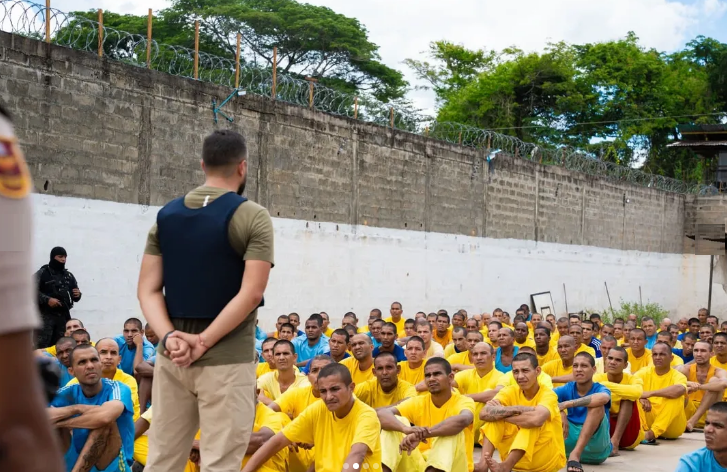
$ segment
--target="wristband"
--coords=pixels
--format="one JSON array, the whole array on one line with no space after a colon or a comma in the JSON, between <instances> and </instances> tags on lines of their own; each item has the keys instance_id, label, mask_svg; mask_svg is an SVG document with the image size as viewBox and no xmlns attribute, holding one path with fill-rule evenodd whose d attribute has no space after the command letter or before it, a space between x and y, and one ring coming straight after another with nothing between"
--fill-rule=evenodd
<instances>
[{"instance_id":1,"label":"wristband","mask_svg":"<svg viewBox=\"0 0 727 472\"><path fill-rule=\"evenodd\" d=\"M162 338L161 343L162 347L164 351L167 351L166 345L166 341L170 334L171 334L177 330L173 330L169 332Z\"/></svg>"}]
</instances>

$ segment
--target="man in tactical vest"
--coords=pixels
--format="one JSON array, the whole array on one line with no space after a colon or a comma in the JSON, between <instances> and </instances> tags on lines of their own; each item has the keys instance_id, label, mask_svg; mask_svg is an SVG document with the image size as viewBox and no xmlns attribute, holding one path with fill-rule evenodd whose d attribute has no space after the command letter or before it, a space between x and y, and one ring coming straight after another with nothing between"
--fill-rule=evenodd
<instances>
[{"instance_id":1,"label":"man in tactical vest","mask_svg":"<svg viewBox=\"0 0 727 472\"><path fill-rule=\"evenodd\" d=\"M51 252L49 263L41 267L35 274L38 285L38 302L43 324L42 328L37 332L37 348L43 349L54 345L64 335L66 322L70 319L70 311L75 303L81 300L81 293L74 275L65 268L67 256L66 250L62 247L54 247Z\"/></svg>"},{"instance_id":2,"label":"man in tactical vest","mask_svg":"<svg viewBox=\"0 0 727 472\"><path fill-rule=\"evenodd\" d=\"M140 272L138 295L144 316L161 339L155 365L152 395L154 402L154 425L150 433L147 472L183 470L196 432L200 427L202 440L200 454L207 472L239 470L252 432L255 413L256 380L255 343L256 309L263 304L263 295L273 263L273 231L271 219L266 209L242 196L248 171L246 140L233 130L214 131L204 139L202 151L202 168L205 174L204 185L169 203L160 210L149 234Z\"/></svg>"}]
</instances>

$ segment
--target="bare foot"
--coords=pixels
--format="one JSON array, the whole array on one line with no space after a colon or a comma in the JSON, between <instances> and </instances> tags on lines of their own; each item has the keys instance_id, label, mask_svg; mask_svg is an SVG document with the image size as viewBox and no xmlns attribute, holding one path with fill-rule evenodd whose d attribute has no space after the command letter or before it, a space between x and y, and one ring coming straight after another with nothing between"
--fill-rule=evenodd
<instances>
[{"instance_id":1,"label":"bare foot","mask_svg":"<svg viewBox=\"0 0 727 472\"><path fill-rule=\"evenodd\" d=\"M689 420L686 425L686 432L691 432L693 431L695 426L695 422Z\"/></svg>"},{"instance_id":2,"label":"bare foot","mask_svg":"<svg viewBox=\"0 0 727 472\"><path fill-rule=\"evenodd\" d=\"M612 450L609 456L610 457L615 457L620 456L618 443L616 443L612 442Z\"/></svg>"},{"instance_id":3,"label":"bare foot","mask_svg":"<svg viewBox=\"0 0 727 472\"><path fill-rule=\"evenodd\" d=\"M485 459L489 469L492 472L511 472L511 470L506 468L503 464L498 462L491 457L489 453L485 453Z\"/></svg>"}]
</instances>

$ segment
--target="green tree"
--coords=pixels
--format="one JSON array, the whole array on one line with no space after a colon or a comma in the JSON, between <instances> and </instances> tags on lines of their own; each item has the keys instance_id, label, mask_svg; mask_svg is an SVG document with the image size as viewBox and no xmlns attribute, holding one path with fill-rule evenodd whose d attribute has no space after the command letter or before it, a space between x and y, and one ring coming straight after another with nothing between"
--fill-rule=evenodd
<instances>
[{"instance_id":1,"label":"green tree","mask_svg":"<svg viewBox=\"0 0 727 472\"><path fill-rule=\"evenodd\" d=\"M428 56L436 62L423 61L412 59L407 59L403 62L414 70L418 77L428 82L430 86L420 86L424 89L433 89L439 102L444 101L477 78L480 73L491 70L496 64L499 55L494 51L487 51L482 49L474 51L468 49L463 46L446 41L438 41L430 43Z\"/></svg>"},{"instance_id":2,"label":"green tree","mask_svg":"<svg viewBox=\"0 0 727 472\"><path fill-rule=\"evenodd\" d=\"M527 53L514 48L506 49L501 55L481 55L474 51L459 56L476 58L467 67L462 62L456 63L457 69L451 69L445 64L446 73L440 69L438 75L444 78L439 92L442 102L437 119L444 121L454 121L482 128L495 129L505 134L511 134L523 140L542 142L552 142L561 137L563 131L559 123L561 102L567 98L572 101L578 100L579 95L574 87L573 49L564 43L550 44L545 54ZM468 77L474 78L464 85L462 80ZM563 102L567 106L573 105Z\"/></svg>"},{"instance_id":3,"label":"green tree","mask_svg":"<svg viewBox=\"0 0 727 472\"><path fill-rule=\"evenodd\" d=\"M278 48L278 67L281 72L300 77L309 76L318 79L319 83L341 92L352 93L368 92L382 101L402 99L408 87L402 73L383 64L380 60L377 45L369 41L367 29L355 19L338 14L328 8L299 3L293 0L178 0L169 8L161 11L153 20L153 38L158 43L194 49L194 21L200 20L200 51L235 61L237 32L241 33L243 40L243 54L241 62L268 68L272 67L273 46ZM123 38L106 41L104 48L107 55L116 59L133 61L142 56L145 62L145 42L141 48L137 44L147 36L147 16L126 15L104 12L104 25L115 30L131 33ZM97 43L97 29L93 23L97 18L97 11L72 13L76 17L55 36L59 43L94 51ZM191 75L191 57L180 59L178 51L164 50L159 55L160 69L171 68L185 69L183 75ZM229 67L218 73L233 74Z\"/></svg>"},{"instance_id":4,"label":"green tree","mask_svg":"<svg viewBox=\"0 0 727 472\"><path fill-rule=\"evenodd\" d=\"M272 66L273 48L278 47L278 66L282 72L317 78L323 84L348 92L359 91L369 92L383 101L403 97L408 85L400 72L383 64L378 53L378 46L369 40L367 30L358 20L339 14L328 8L301 3L290 0L176 0L169 11L188 26L198 19L204 31L222 48L234 55L236 34L240 33L245 46L249 52L247 60Z\"/></svg>"}]
</instances>

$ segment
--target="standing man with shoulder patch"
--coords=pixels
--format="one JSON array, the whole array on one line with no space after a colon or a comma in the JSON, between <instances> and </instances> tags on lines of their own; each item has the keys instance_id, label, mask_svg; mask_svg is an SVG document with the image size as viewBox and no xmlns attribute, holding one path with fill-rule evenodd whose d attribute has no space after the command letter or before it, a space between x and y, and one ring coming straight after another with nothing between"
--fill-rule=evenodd
<instances>
[{"instance_id":1,"label":"standing man with shoulder patch","mask_svg":"<svg viewBox=\"0 0 727 472\"><path fill-rule=\"evenodd\" d=\"M32 278L32 203L31 199L32 179L9 117L0 105L0 356L7 361L0 363L0 375L4 380L4 387L0 391L0 470L31 472L59 472L63 469L61 452L50 425L45 409L47 401L38 371L37 362L32 351L33 331L40 326Z\"/></svg>"},{"instance_id":2,"label":"standing man with shoulder patch","mask_svg":"<svg viewBox=\"0 0 727 472\"><path fill-rule=\"evenodd\" d=\"M154 371L154 426L150 429L147 472L162 472L184 469L190 446L199 428L203 437L225 439L201 442L202 469L206 472L227 472L239 469L253 429L256 389L254 354L257 308L263 304L263 295L273 263L273 231L271 219L266 209L242 196L248 172L246 143L242 135L230 130L214 132L204 139L202 153L202 168L206 177L204 185L167 204L158 212L156 225L150 230L140 272L138 295L144 316L161 339Z\"/></svg>"}]
</instances>

